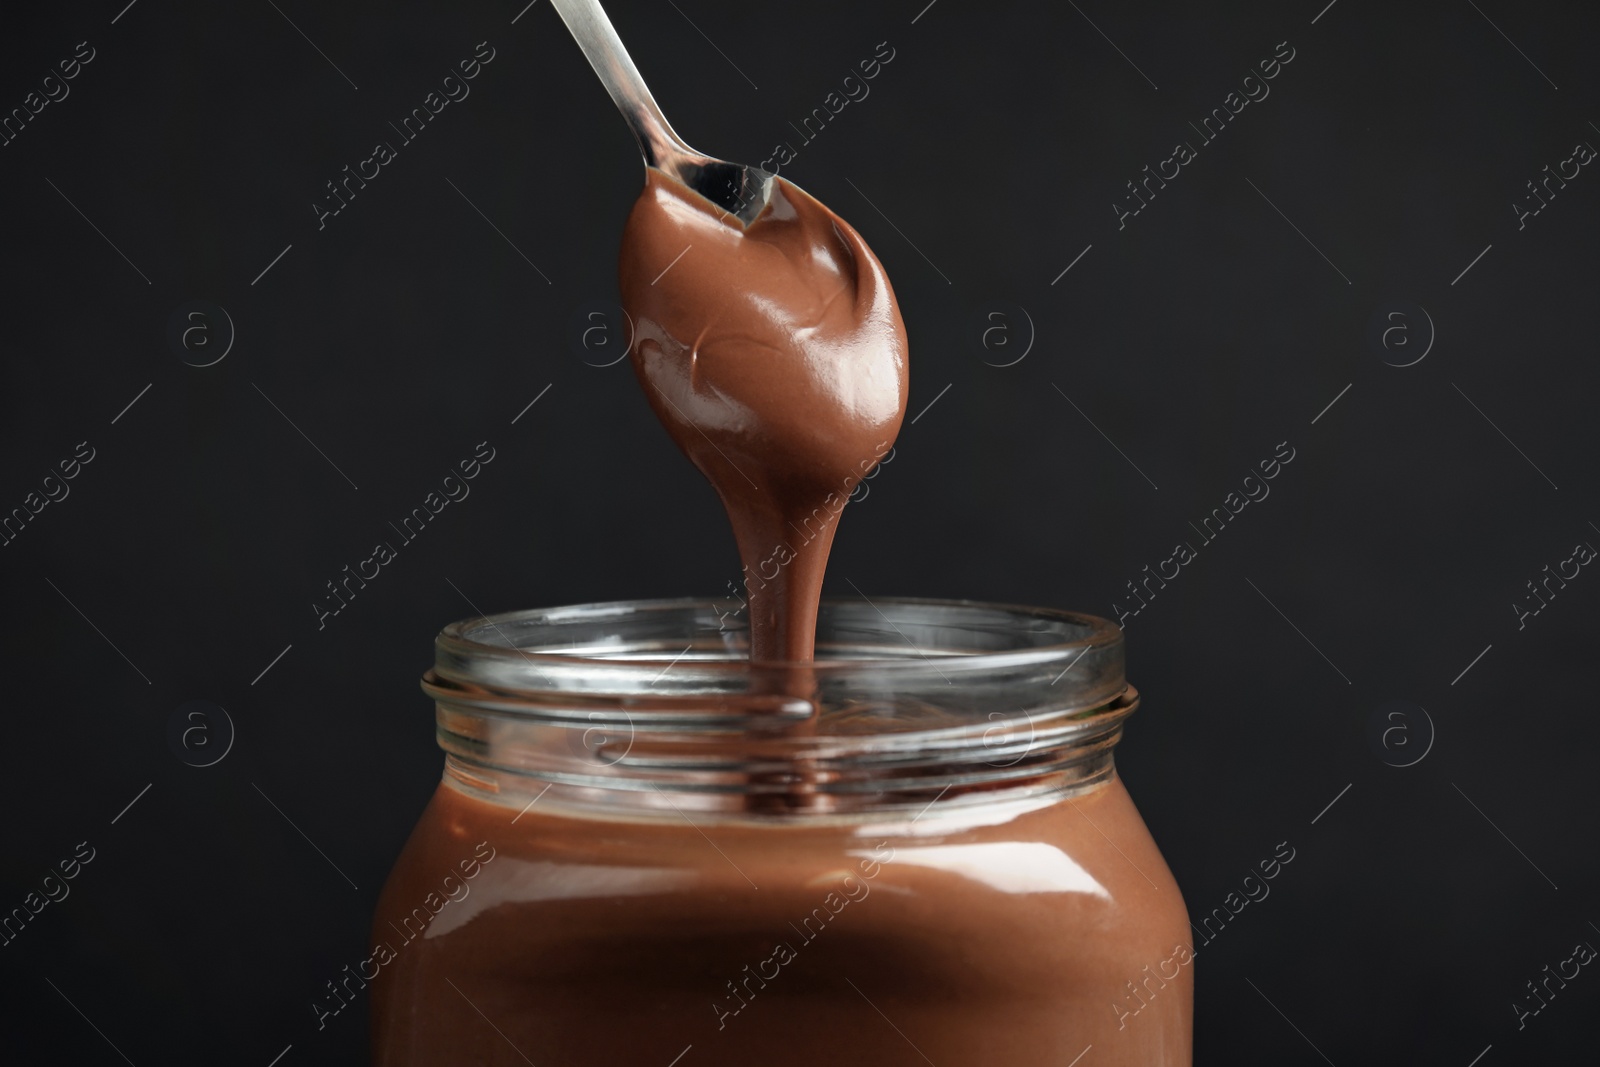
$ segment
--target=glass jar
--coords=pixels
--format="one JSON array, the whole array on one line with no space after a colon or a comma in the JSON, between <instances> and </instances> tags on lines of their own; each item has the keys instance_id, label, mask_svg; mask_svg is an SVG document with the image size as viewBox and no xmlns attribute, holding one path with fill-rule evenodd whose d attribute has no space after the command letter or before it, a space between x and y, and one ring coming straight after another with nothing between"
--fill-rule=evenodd
<instances>
[{"instance_id":1,"label":"glass jar","mask_svg":"<svg viewBox=\"0 0 1600 1067\"><path fill-rule=\"evenodd\" d=\"M448 625L422 687L435 700L445 776L387 880L374 925L374 950L360 974L372 982L374 1056L377 1067L657 1065L1068 1065L1093 1047L1087 1067L1189 1067L1192 1022L1192 944L1182 895L1115 771L1111 752L1139 698L1124 680L1122 631L1102 618L1054 611L953 601L902 599L823 603L814 665L750 665L740 619L702 600L617 603L512 613Z\"/></svg>"}]
</instances>

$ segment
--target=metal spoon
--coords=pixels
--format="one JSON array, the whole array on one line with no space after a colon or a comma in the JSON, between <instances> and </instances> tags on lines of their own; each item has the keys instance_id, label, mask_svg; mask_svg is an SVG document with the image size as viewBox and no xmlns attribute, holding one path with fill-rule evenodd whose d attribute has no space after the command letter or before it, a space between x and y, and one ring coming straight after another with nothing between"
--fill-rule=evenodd
<instances>
[{"instance_id":1,"label":"metal spoon","mask_svg":"<svg viewBox=\"0 0 1600 1067\"><path fill-rule=\"evenodd\" d=\"M646 165L660 169L746 224L752 223L769 201L774 176L759 168L718 159L695 150L676 135L659 108L598 0L551 0L553 4L636 136Z\"/></svg>"}]
</instances>

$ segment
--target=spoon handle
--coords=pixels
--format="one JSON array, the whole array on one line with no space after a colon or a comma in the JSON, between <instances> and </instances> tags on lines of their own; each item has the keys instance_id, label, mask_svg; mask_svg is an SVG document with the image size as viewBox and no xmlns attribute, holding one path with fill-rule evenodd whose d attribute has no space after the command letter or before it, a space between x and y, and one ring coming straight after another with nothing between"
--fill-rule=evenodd
<instances>
[{"instance_id":1,"label":"spoon handle","mask_svg":"<svg viewBox=\"0 0 1600 1067\"><path fill-rule=\"evenodd\" d=\"M677 156L695 154L672 130L598 0L550 0L635 134L647 165L661 167Z\"/></svg>"}]
</instances>

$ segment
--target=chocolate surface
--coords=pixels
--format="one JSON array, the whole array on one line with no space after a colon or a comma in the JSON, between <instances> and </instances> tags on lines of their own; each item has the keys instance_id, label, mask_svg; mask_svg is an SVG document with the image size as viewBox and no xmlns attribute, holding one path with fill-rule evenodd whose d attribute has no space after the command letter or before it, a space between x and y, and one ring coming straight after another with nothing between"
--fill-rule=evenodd
<instances>
[{"instance_id":1,"label":"chocolate surface","mask_svg":"<svg viewBox=\"0 0 1600 1067\"><path fill-rule=\"evenodd\" d=\"M674 440L711 482L727 509L742 560L750 613L752 660L810 661L823 572L841 511L852 489L891 448L904 415L908 389L906 332L885 270L857 232L820 202L780 177L763 214L747 227L664 173L648 168L646 185L625 226L619 269L623 303L634 323L633 365L652 407Z\"/></svg>"}]
</instances>

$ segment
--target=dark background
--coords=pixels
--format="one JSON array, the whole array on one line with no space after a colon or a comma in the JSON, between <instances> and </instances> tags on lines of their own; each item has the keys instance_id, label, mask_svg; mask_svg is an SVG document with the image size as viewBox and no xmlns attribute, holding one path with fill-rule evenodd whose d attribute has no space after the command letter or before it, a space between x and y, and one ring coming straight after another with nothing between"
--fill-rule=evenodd
<instances>
[{"instance_id":1,"label":"dark background","mask_svg":"<svg viewBox=\"0 0 1600 1067\"><path fill-rule=\"evenodd\" d=\"M1574 2L1109 4L613 2L613 18L676 128L707 152L756 163L787 139L799 154L783 171L859 227L893 276L913 346L911 411L893 459L846 514L829 589L1028 602L1112 615L1127 583L1188 539L1200 553L1127 624L1130 676L1145 696L1117 758L1198 922L1285 840L1296 859L1199 954L1196 1063L1552 1063L1592 1056L1600 977L1588 968L1519 1031L1513 1002L1583 941L1600 947L1594 699L1598 577L1588 567L1519 630L1524 584L1600 537L1594 442L1597 174L1588 166L1520 229L1512 204L1582 141L1599 146L1595 8ZM374 899L442 764L418 681L440 625L483 609L725 591L738 566L716 498L655 423L626 364L576 342L584 311L615 300L615 247L641 174L631 137L546 1L434 5L109 2L7 11L0 47L0 109L16 107L84 39L96 56L0 155L6 403L0 509L17 508L83 440L96 458L0 552L8 626L9 763L0 908L10 911L84 840L96 857L0 954L7 1051L87 1063L240 1063L356 1063L365 1055L364 1003L317 1030L309 1002L363 950ZM312 602L484 440L497 458L393 563L320 631ZM1284 41L1296 57L1196 160L1119 230L1117 200ZM238 733L225 759L204 769L168 734L176 709L194 699L222 705ZM389 130L483 40L496 57L411 145ZM1283 441L1296 458L1209 546L1189 530ZM895 57L811 144L791 129L885 40ZM320 231L312 203L381 139L399 156ZM213 310L188 350L168 340L169 319L195 299L225 308L236 335L225 360L201 369L228 332ZM1386 351L1368 323L1396 300L1412 307Z\"/></svg>"}]
</instances>

